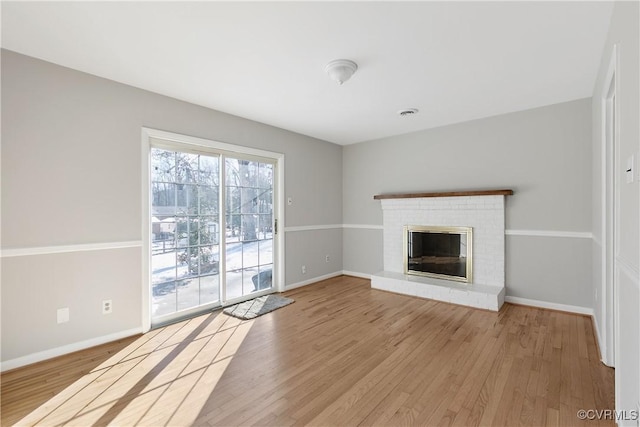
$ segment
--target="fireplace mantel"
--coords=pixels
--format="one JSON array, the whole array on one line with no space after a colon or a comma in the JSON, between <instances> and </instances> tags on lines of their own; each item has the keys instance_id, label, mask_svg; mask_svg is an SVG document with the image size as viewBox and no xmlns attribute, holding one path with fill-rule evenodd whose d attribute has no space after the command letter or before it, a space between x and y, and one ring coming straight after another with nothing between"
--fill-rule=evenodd
<instances>
[{"instance_id":1,"label":"fireplace mantel","mask_svg":"<svg viewBox=\"0 0 640 427\"><path fill-rule=\"evenodd\" d=\"M411 193L398 193L374 195L374 200L391 199L403 199L416 198L439 197L452 197L475 196L484 196L501 195L505 196L514 194L513 189L499 189L497 190L477 190L459 191L437 192Z\"/></svg>"}]
</instances>

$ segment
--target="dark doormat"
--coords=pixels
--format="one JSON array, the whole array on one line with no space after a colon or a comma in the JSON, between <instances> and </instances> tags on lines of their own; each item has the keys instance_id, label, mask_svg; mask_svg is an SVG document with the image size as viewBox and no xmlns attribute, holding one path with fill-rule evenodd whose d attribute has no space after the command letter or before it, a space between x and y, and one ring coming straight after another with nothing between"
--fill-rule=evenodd
<instances>
[{"instance_id":1,"label":"dark doormat","mask_svg":"<svg viewBox=\"0 0 640 427\"><path fill-rule=\"evenodd\" d=\"M293 299L276 295L266 295L225 308L224 313L231 316L245 320L252 319L280 308L295 302Z\"/></svg>"}]
</instances>

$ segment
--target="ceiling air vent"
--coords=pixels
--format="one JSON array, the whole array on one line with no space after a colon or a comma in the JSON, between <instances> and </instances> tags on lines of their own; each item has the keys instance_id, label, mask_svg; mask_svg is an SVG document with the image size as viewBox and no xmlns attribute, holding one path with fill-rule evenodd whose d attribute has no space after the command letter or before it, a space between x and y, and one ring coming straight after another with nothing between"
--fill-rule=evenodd
<instances>
[{"instance_id":1,"label":"ceiling air vent","mask_svg":"<svg viewBox=\"0 0 640 427\"><path fill-rule=\"evenodd\" d=\"M398 114L401 116L408 116L417 114L419 110L414 108L412 109L406 109L398 111Z\"/></svg>"}]
</instances>

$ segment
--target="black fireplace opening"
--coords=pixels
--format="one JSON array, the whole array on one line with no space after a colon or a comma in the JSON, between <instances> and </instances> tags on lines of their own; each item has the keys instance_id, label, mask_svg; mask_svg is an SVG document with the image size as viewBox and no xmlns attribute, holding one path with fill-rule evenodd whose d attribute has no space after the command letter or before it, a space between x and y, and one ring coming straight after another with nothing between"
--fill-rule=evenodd
<instances>
[{"instance_id":1,"label":"black fireplace opening","mask_svg":"<svg viewBox=\"0 0 640 427\"><path fill-rule=\"evenodd\" d=\"M405 248L406 252L405 261L405 273L412 274L437 277L466 282L471 282L471 227L427 227L407 226L405 233Z\"/></svg>"}]
</instances>

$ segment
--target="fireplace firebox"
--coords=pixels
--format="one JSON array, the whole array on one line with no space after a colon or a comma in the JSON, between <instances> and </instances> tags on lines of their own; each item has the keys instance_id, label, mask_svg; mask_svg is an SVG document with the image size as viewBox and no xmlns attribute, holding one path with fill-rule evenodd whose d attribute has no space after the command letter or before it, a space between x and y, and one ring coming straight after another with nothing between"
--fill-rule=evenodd
<instances>
[{"instance_id":1,"label":"fireplace firebox","mask_svg":"<svg viewBox=\"0 0 640 427\"><path fill-rule=\"evenodd\" d=\"M410 226L404 226L404 274L427 276L450 280L472 283L472 227Z\"/></svg>"}]
</instances>

